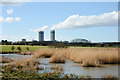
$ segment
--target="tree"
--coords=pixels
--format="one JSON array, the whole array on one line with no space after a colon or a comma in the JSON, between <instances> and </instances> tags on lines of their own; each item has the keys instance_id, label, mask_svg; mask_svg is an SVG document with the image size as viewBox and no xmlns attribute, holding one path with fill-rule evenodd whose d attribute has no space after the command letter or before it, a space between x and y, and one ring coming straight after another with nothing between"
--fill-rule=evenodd
<instances>
[{"instance_id":1,"label":"tree","mask_svg":"<svg viewBox=\"0 0 120 80\"><path fill-rule=\"evenodd\" d=\"M27 47L26 48L29 52L29 47Z\"/></svg>"},{"instance_id":2,"label":"tree","mask_svg":"<svg viewBox=\"0 0 120 80\"><path fill-rule=\"evenodd\" d=\"M66 43L55 43L53 44L54 48L67 48L68 47Z\"/></svg>"},{"instance_id":3,"label":"tree","mask_svg":"<svg viewBox=\"0 0 120 80\"><path fill-rule=\"evenodd\" d=\"M12 52L15 48L13 45L11 48Z\"/></svg>"},{"instance_id":4,"label":"tree","mask_svg":"<svg viewBox=\"0 0 120 80\"><path fill-rule=\"evenodd\" d=\"M17 47L17 50L21 51L21 47Z\"/></svg>"}]
</instances>

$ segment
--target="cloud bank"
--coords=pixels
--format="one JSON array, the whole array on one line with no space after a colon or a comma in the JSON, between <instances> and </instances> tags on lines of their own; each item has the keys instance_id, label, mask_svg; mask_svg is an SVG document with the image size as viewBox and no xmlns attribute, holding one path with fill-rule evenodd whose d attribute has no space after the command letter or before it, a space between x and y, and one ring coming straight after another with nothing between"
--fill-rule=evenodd
<instances>
[{"instance_id":1,"label":"cloud bank","mask_svg":"<svg viewBox=\"0 0 120 80\"><path fill-rule=\"evenodd\" d=\"M32 32L44 31L49 28L48 27L46 24L45 26L44 26L41 28L37 28L33 30L34 29L30 29L31 33Z\"/></svg>"},{"instance_id":2,"label":"cloud bank","mask_svg":"<svg viewBox=\"0 0 120 80\"><path fill-rule=\"evenodd\" d=\"M101 14L102 15L95 15L85 16L73 15L69 17L64 21L63 22L59 22L58 24L52 26L51 29L56 29L71 28L78 28L93 27L98 27L113 26L117 26L118 18L118 12L114 11L113 12Z\"/></svg>"},{"instance_id":3,"label":"cloud bank","mask_svg":"<svg viewBox=\"0 0 120 80\"><path fill-rule=\"evenodd\" d=\"M13 22L17 21L17 22L21 20L21 18L19 17L14 17L16 18L11 17L7 17L5 18L1 16L0 17L0 22L10 22L8 23Z\"/></svg>"}]
</instances>

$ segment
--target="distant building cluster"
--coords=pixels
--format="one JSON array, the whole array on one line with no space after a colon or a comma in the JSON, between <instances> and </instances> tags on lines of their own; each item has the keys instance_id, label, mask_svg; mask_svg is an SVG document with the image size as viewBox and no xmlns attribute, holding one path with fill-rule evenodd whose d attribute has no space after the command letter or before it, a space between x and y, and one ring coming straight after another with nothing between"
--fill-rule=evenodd
<instances>
[{"instance_id":1,"label":"distant building cluster","mask_svg":"<svg viewBox=\"0 0 120 80\"><path fill-rule=\"evenodd\" d=\"M0 45L35 45L39 46L37 45L44 46L53 46L54 44L59 45L64 45L62 44L69 46L74 46L89 47L119 47L120 43L118 42L104 42L100 43L102 42L96 43L90 43L92 42L86 39L78 38L77 38L70 41L59 41L61 40L57 41L55 39L55 30L51 30L50 33L50 40L49 41L45 41L44 38L44 31L39 31L38 34L38 40L27 41L26 39L22 39L21 41L14 42L5 40L1 40Z\"/></svg>"},{"instance_id":2,"label":"distant building cluster","mask_svg":"<svg viewBox=\"0 0 120 80\"><path fill-rule=\"evenodd\" d=\"M88 41L90 40L80 38L74 39L71 41L62 41L58 40L60 41L55 40L55 30L51 30L50 33L50 40L49 41L45 41L44 38L44 31L39 31L38 34L38 40L27 41L26 39L22 39L21 41L13 42L8 42L11 44L23 44L27 45L29 43L33 43L31 44L35 43L36 44L43 43L47 44L51 42L55 42L66 43L91 43L91 41ZM3 43L7 43L7 40L2 40Z\"/></svg>"},{"instance_id":3,"label":"distant building cluster","mask_svg":"<svg viewBox=\"0 0 120 80\"><path fill-rule=\"evenodd\" d=\"M78 39L74 39L70 42L74 43L90 43L90 41L86 39L76 38ZM51 30L50 35L50 41L55 42L56 41L55 38L55 30ZM44 31L39 31L39 42L40 42L44 41ZM70 41L64 41L63 42L68 43ZM60 41L61 43L62 41Z\"/></svg>"}]
</instances>

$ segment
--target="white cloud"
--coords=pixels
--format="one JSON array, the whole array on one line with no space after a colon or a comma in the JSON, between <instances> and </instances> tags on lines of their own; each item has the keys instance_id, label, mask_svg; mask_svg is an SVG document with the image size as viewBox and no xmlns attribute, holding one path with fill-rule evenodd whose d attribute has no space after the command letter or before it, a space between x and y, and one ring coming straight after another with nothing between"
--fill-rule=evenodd
<instances>
[{"instance_id":1,"label":"white cloud","mask_svg":"<svg viewBox=\"0 0 120 80\"><path fill-rule=\"evenodd\" d=\"M20 21L22 19L19 17L14 17L16 18L11 17L7 17L5 18L1 16L0 17L0 22L9 22Z\"/></svg>"},{"instance_id":2,"label":"white cloud","mask_svg":"<svg viewBox=\"0 0 120 80\"><path fill-rule=\"evenodd\" d=\"M7 12L7 14L12 14L13 13L13 9L9 9L5 12Z\"/></svg>"},{"instance_id":3,"label":"white cloud","mask_svg":"<svg viewBox=\"0 0 120 80\"><path fill-rule=\"evenodd\" d=\"M20 21L22 19L20 17L16 17L15 20L16 21Z\"/></svg>"},{"instance_id":4,"label":"white cloud","mask_svg":"<svg viewBox=\"0 0 120 80\"><path fill-rule=\"evenodd\" d=\"M31 32L34 32L43 31L49 28L48 27L46 24L45 26L44 26L41 28L37 28L33 30L34 29L30 29Z\"/></svg>"},{"instance_id":5,"label":"white cloud","mask_svg":"<svg viewBox=\"0 0 120 80\"><path fill-rule=\"evenodd\" d=\"M118 12L114 11L110 13L105 13L100 15L96 15L86 16L73 15L69 17L64 21L52 26L51 30L52 29L56 29L69 28L79 28L84 27L82 28L87 27L100 27L104 26L102 27L107 26L117 26L118 18Z\"/></svg>"},{"instance_id":6,"label":"white cloud","mask_svg":"<svg viewBox=\"0 0 120 80\"><path fill-rule=\"evenodd\" d=\"M0 16L0 22L2 22L4 18Z\"/></svg>"}]
</instances>

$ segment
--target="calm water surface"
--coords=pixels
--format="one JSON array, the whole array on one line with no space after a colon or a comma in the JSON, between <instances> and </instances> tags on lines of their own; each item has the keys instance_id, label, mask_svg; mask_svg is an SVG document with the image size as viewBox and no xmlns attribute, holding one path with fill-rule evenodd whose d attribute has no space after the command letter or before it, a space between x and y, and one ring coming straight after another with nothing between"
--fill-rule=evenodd
<instances>
[{"instance_id":1,"label":"calm water surface","mask_svg":"<svg viewBox=\"0 0 120 80\"><path fill-rule=\"evenodd\" d=\"M97 67L93 68L91 67L87 68L89 67L86 68L81 66L81 64L72 62L73 61L66 60L65 64L59 64L53 63L49 63L49 58L41 58L37 59L40 60L41 65L40 63L39 67L44 67L45 69L45 67L49 68L51 66L59 66L57 65L62 66L63 66L63 70L65 74L74 74L82 76L91 76L93 78L100 78L104 76L105 75L109 75L107 74L113 75L118 77L118 66L120 66L120 65L101 65L104 67ZM24 55L10 54L2 54L4 56L8 58L15 59L15 60L20 59L30 58L33 56L31 55ZM46 68L45 70L40 70L39 73L42 73L46 71ZM49 69L47 71L52 72L54 71ZM1 53L0 55L1 56Z\"/></svg>"}]
</instances>

